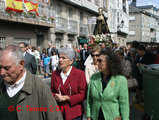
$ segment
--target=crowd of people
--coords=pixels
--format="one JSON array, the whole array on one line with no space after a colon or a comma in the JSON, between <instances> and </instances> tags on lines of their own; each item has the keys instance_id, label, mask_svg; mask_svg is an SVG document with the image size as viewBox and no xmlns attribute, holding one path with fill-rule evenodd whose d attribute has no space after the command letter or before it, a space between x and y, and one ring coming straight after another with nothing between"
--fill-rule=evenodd
<instances>
[{"instance_id":1,"label":"crowd of people","mask_svg":"<svg viewBox=\"0 0 159 120\"><path fill-rule=\"evenodd\" d=\"M104 43L89 47L86 43L79 49L76 47L62 46L58 49L49 42L48 47L40 50L40 48L32 47L23 42L19 43L18 46L10 45L3 49L0 49L0 116L0 120L26 120L66 120L82 120L84 113L88 120L129 120L129 90L134 89L136 92L136 104L144 101L142 93L143 91L142 72L139 68L143 65L152 64L159 64L159 47L150 48L140 44L135 41L130 45L126 46L120 46L116 43L113 48L106 47ZM50 72L51 74L51 81L50 90L48 87L40 78L36 77L36 74L42 74L43 73L45 78L48 78ZM130 83L128 82L134 79L138 84ZM10 106L15 109L11 112L9 111ZM53 109L58 107L61 112ZM33 108L32 110L28 109L26 106ZM84 104L84 100L86 100L86 105Z\"/></svg>"}]
</instances>

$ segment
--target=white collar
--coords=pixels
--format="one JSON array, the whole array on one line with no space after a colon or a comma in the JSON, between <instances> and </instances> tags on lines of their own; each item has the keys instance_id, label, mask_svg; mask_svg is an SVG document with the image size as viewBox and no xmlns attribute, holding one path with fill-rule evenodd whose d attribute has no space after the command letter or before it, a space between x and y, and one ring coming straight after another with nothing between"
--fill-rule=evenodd
<instances>
[{"instance_id":1,"label":"white collar","mask_svg":"<svg viewBox=\"0 0 159 120\"><path fill-rule=\"evenodd\" d=\"M24 57L26 54L26 50L23 54Z\"/></svg>"},{"instance_id":2,"label":"white collar","mask_svg":"<svg viewBox=\"0 0 159 120\"><path fill-rule=\"evenodd\" d=\"M6 87L7 92L10 97L13 97L18 91L19 93L19 90L23 87L26 77L27 72L25 70L25 72L21 79L16 82L12 85L11 85L4 81L4 83Z\"/></svg>"},{"instance_id":3,"label":"white collar","mask_svg":"<svg viewBox=\"0 0 159 120\"><path fill-rule=\"evenodd\" d=\"M64 84L68 76L69 76L72 69L72 66L71 66L67 73L66 74L65 76L62 69L62 71L61 71L60 75L63 81L63 85Z\"/></svg>"}]
</instances>

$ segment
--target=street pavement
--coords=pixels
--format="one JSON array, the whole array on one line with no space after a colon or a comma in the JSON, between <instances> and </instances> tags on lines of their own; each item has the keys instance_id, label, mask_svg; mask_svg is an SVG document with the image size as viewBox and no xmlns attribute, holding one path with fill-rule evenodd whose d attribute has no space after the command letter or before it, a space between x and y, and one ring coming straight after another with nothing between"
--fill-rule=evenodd
<instances>
[{"instance_id":1,"label":"street pavement","mask_svg":"<svg viewBox=\"0 0 159 120\"><path fill-rule=\"evenodd\" d=\"M134 92L130 92L130 120L142 120L143 113L135 109L132 103L133 96L136 94ZM51 76L50 74L49 78L44 78L44 75L36 75L43 80L47 85L48 83L49 88L50 87L51 81ZM86 120L86 117L84 117L83 120Z\"/></svg>"}]
</instances>

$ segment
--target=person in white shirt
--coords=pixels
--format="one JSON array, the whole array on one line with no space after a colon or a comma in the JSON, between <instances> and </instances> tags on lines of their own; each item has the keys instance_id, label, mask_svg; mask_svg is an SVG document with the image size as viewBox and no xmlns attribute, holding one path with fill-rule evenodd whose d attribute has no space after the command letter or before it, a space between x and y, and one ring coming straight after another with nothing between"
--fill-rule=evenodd
<instances>
[{"instance_id":1,"label":"person in white shirt","mask_svg":"<svg viewBox=\"0 0 159 120\"><path fill-rule=\"evenodd\" d=\"M55 51L53 51L51 57L50 56L51 61L52 71L55 71L56 70L58 66L59 60L58 56Z\"/></svg>"},{"instance_id":2,"label":"person in white shirt","mask_svg":"<svg viewBox=\"0 0 159 120\"><path fill-rule=\"evenodd\" d=\"M51 92L47 84L45 84L42 80L31 73L27 70L26 70L24 66L25 64L23 53L21 49L17 46L12 45L7 47L4 50L0 51L0 75L4 77L3 78L2 82L0 82L0 120L52 120L63 120L60 111L55 111L54 109L54 112L50 110L51 106L56 108L57 104L54 98L53 97Z\"/></svg>"}]
</instances>

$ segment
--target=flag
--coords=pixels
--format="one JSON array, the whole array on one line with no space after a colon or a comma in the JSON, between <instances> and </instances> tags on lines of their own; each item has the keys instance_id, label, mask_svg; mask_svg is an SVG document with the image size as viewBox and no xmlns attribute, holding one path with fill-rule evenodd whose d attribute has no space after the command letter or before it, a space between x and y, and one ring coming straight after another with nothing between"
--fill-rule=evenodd
<instances>
[{"instance_id":1,"label":"flag","mask_svg":"<svg viewBox=\"0 0 159 120\"><path fill-rule=\"evenodd\" d=\"M24 0L26 9L27 9L27 12L34 11L36 12L37 16L39 16L38 11L38 5L39 4L28 1Z\"/></svg>"},{"instance_id":2,"label":"flag","mask_svg":"<svg viewBox=\"0 0 159 120\"><path fill-rule=\"evenodd\" d=\"M23 9L22 0L5 0L6 9L4 10L8 11L21 12L23 12Z\"/></svg>"}]
</instances>

